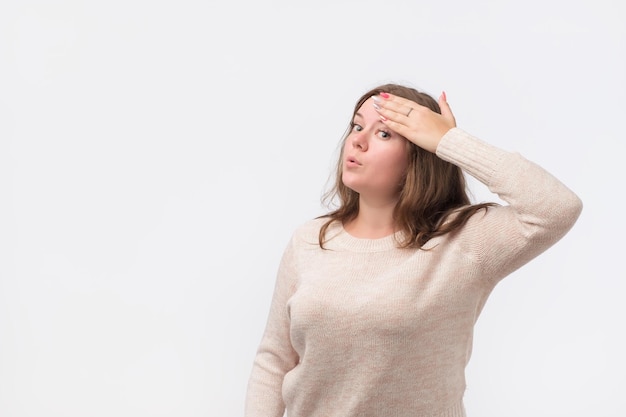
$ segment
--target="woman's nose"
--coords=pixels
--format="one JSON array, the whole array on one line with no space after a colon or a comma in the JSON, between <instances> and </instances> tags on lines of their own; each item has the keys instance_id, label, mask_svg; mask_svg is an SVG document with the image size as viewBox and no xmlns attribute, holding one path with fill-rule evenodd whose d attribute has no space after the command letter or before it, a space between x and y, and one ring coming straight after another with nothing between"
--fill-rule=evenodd
<instances>
[{"instance_id":1,"label":"woman's nose","mask_svg":"<svg viewBox=\"0 0 626 417\"><path fill-rule=\"evenodd\" d=\"M367 140L365 132L358 132L353 136L352 141L353 147L362 151L366 151L367 149Z\"/></svg>"}]
</instances>

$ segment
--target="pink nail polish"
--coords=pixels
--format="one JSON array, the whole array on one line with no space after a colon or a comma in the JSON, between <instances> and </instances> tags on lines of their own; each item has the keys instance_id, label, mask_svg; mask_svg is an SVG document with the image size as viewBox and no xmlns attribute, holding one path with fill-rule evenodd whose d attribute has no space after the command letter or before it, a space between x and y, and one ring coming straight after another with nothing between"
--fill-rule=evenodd
<instances>
[{"instance_id":1,"label":"pink nail polish","mask_svg":"<svg viewBox=\"0 0 626 417\"><path fill-rule=\"evenodd\" d=\"M383 92L382 91L379 95L386 99L388 99L390 97L388 93Z\"/></svg>"}]
</instances>

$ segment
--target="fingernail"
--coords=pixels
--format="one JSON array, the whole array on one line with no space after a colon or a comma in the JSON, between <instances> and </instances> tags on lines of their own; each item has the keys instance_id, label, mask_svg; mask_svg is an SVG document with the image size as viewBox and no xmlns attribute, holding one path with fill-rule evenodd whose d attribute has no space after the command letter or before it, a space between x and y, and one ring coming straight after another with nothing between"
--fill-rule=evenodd
<instances>
[{"instance_id":1,"label":"fingernail","mask_svg":"<svg viewBox=\"0 0 626 417\"><path fill-rule=\"evenodd\" d=\"M379 110L382 108L376 103L372 103L374 108L377 110Z\"/></svg>"},{"instance_id":2,"label":"fingernail","mask_svg":"<svg viewBox=\"0 0 626 417\"><path fill-rule=\"evenodd\" d=\"M388 99L390 97L388 93L382 92L381 91L380 96L381 96L386 99Z\"/></svg>"},{"instance_id":3,"label":"fingernail","mask_svg":"<svg viewBox=\"0 0 626 417\"><path fill-rule=\"evenodd\" d=\"M385 117L381 115L380 117L381 121L385 122L386 120L387 122L387 118L385 118Z\"/></svg>"},{"instance_id":4,"label":"fingernail","mask_svg":"<svg viewBox=\"0 0 626 417\"><path fill-rule=\"evenodd\" d=\"M372 96L373 101L376 103L380 103L381 101L380 97L376 96L378 95L373 95L375 96Z\"/></svg>"},{"instance_id":5,"label":"fingernail","mask_svg":"<svg viewBox=\"0 0 626 417\"><path fill-rule=\"evenodd\" d=\"M442 91L442 96L445 102L446 100L447 102L447 97L445 91Z\"/></svg>"}]
</instances>

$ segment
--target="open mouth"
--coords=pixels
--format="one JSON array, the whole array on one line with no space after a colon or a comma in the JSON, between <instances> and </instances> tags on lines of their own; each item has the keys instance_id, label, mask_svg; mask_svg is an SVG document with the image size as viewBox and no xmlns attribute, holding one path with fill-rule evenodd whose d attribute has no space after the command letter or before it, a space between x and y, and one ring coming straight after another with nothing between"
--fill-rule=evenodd
<instances>
[{"instance_id":1,"label":"open mouth","mask_svg":"<svg viewBox=\"0 0 626 417\"><path fill-rule=\"evenodd\" d=\"M347 160L348 163L351 164L361 165L361 164L356 158L352 157L348 157Z\"/></svg>"}]
</instances>

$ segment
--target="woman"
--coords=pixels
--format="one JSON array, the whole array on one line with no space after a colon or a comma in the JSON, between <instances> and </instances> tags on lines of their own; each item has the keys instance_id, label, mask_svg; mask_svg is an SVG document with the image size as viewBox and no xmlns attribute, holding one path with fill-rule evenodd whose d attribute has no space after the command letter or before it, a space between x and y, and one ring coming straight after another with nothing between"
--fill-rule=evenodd
<instances>
[{"instance_id":1,"label":"woman","mask_svg":"<svg viewBox=\"0 0 626 417\"><path fill-rule=\"evenodd\" d=\"M336 184L329 197L335 197L339 208L296 229L281 260L266 328L255 359L248 387L245 417L280 417L287 411L288 417L383 417L465 417L463 401L465 386L464 371L471 355L473 327L486 300L498 281L555 244L574 224L583 208L579 198L549 173L518 154L500 150L460 130L443 93L438 102L424 93L391 83L366 92L356 104L338 163ZM462 170L486 185L507 204L469 204Z\"/></svg>"}]
</instances>

